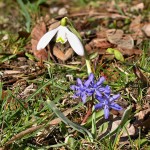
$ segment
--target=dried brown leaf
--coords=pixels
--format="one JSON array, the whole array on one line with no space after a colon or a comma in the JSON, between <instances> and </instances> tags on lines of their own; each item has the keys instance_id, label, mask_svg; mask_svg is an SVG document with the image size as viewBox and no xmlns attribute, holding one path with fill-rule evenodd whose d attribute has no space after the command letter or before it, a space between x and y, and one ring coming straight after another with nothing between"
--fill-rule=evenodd
<instances>
[{"instance_id":1,"label":"dried brown leaf","mask_svg":"<svg viewBox=\"0 0 150 150\"><path fill-rule=\"evenodd\" d=\"M138 49L130 49L117 47L118 50L124 55L128 55L129 56L134 55L138 55L142 54L142 50Z\"/></svg>"},{"instance_id":2,"label":"dried brown leaf","mask_svg":"<svg viewBox=\"0 0 150 150\"><path fill-rule=\"evenodd\" d=\"M143 86L149 86L150 84L148 79L147 78L142 72L139 67L135 66L133 66L133 70L138 79L145 85Z\"/></svg>"},{"instance_id":3,"label":"dried brown leaf","mask_svg":"<svg viewBox=\"0 0 150 150\"><path fill-rule=\"evenodd\" d=\"M149 104L146 104L147 106L146 110L145 108L142 109L144 110L142 110L135 115L137 118L136 123L135 121L135 126L138 127L142 127L145 131L150 129L149 123L150 121L149 115L150 117L150 111Z\"/></svg>"},{"instance_id":4,"label":"dried brown leaf","mask_svg":"<svg viewBox=\"0 0 150 150\"><path fill-rule=\"evenodd\" d=\"M110 43L115 44L119 47L121 48L132 49L134 47L134 43L133 38L129 35L124 34L122 30L110 29L111 30L107 30L106 33L107 38Z\"/></svg>"},{"instance_id":5,"label":"dried brown leaf","mask_svg":"<svg viewBox=\"0 0 150 150\"><path fill-rule=\"evenodd\" d=\"M48 55L45 49L38 51L37 52L37 47L36 49L38 42L42 36L46 33L46 26L44 22L41 22L37 24L33 29L31 33L31 39L32 37L31 41L32 47L32 51L36 58L37 57L38 59L47 60L48 56Z\"/></svg>"},{"instance_id":6,"label":"dried brown leaf","mask_svg":"<svg viewBox=\"0 0 150 150\"><path fill-rule=\"evenodd\" d=\"M144 8L144 3L138 3L140 4L136 4L136 5L131 7L130 10L133 11L142 11Z\"/></svg>"},{"instance_id":7,"label":"dried brown leaf","mask_svg":"<svg viewBox=\"0 0 150 150\"><path fill-rule=\"evenodd\" d=\"M135 114L138 116L138 120L144 120L145 116L149 113L150 113L150 108L140 111L138 114Z\"/></svg>"},{"instance_id":8,"label":"dried brown leaf","mask_svg":"<svg viewBox=\"0 0 150 150\"><path fill-rule=\"evenodd\" d=\"M121 137L125 137L128 136L129 133L130 136L135 134L135 128L132 124L128 124L126 127L126 128L128 132L128 134L125 130L122 134ZM112 125L111 131L113 131L120 125L121 121L122 120L117 120L113 122Z\"/></svg>"},{"instance_id":9,"label":"dried brown leaf","mask_svg":"<svg viewBox=\"0 0 150 150\"><path fill-rule=\"evenodd\" d=\"M149 101L150 99L150 86L147 90L146 97L145 96L146 101Z\"/></svg>"},{"instance_id":10,"label":"dried brown leaf","mask_svg":"<svg viewBox=\"0 0 150 150\"><path fill-rule=\"evenodd\" d=\"M113 44L109 43L106 39L102 39L96 38L91 41L93 42L88 43L92 46L93 45L98 48L105 48L105 49L113 46L111 45Z\"/></svg>"},{"instance_id":11,"label":"dried brown leaf","mask_svg":"<svg viewBox=\"0 0 150 150\"><path fill-rule=\"evenodd\" d=\"M72 48L67 49L65 52L62 51L55 46L54 46L53 50L53 54L59 59L63 61L65 61L72 57L72 56L74 52Z\"/></svg>"},{"instance_id":12,"label":"dried brown leaf","mask_svg":"<svg viewBox=\"0 0 150 150\"><path fill-rule=\"evenodd\" d=\"M142 31L146 34L147 37L150 37L150 23L147 24L146 24L142 27Z\"/></svg>"},{"instance_id":13,"label":"dried brown leaf","mask_svg":"<svg viewBox=\"0 0 150 150\"><path fill-rule=\"evenodd\" d=\"M136 44L136 45L140 44L143 40L143 35L144 37L142 30L141 29L142 23L141 25L142 16L141 15L137 16L134 20L133 19L130 25L129 29L132 34L131 34L133 39L137 41Z\"/></svg>"},{"instance_id":14,"label":"dried brown leaf","mask_svg":"<svg viewBox=\"0 0 150 150\"><path fill-rule=\"evenodd\" d=\"M88 53L98 52L100 54L105 54L106 53L106 49L110 47L114 47L114 45L109 42L108 42L106 38L101 38L97 37L99 38L94 38L92 41L85 45L85 47Z\"/></svg>"},{"instance_id":15,"label":"dried brown leaf","mask_svg":"<svg viewBox=\"0 0 150 150\"><path fill-rule=\"evenodd\" d=\"M117 44L118 41L120 41L123 35L123 30L118 30L120 29L115 30L117 29L110 29L106 31L106 36L109 42L113 44Z\"/></svg>"},{"instance_id":16,"label":"dried brown leaf","mask_svg":"<svg viewBox=\"0 0 150 150\"><path fill-rule=\"evenodd\" d=\"M132 20L131 25L130 23L129 30L132 32L138 32L136 31L141 30L141 24L142 16L140 15L138 16Z\"/></svg>"},{"instance_id":17,"label":"dried brown leaf","mask_svg":"<svg viewBox=\"0 0 150 150\"><path fill-rule=\"evenodd\" d=\"M118 47L123 48L129 49L133 49L134 47L134 42L133 38L129 35L124 35L121 40L117 42Z\"/></svg>"}]
</instances>

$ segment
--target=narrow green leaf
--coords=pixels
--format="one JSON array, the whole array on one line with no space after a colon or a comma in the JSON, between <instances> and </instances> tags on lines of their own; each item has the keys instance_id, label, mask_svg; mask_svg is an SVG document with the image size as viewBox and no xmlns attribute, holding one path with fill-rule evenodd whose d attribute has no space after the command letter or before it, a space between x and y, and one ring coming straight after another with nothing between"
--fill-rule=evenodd
<instances>
[{"instance_id":1,"label":"narrow green leaf","mask_svg":"<svg viewBox=\"0 0 150 150\"><path fill-rule=\"evenodd\" d=\"M0 58L0 63L6 62L7 61L11 59L16 57L16 54L12 54L14 55L6 55Z\"/></svg>"},{"instance_id":2,"label":"narrow green leaf","mask_svg":"<svg viewBox=\"0 0 150 150\"><path fill-rule=\"evenodd\" d=\"M45 83L37 90L31 95L27 98L27 102L28 101L31 99L41 91L45 86L49 85L52 81L51 80Z\"/></svg>"},{"instance_id":3,"label":"narrow green leaf","mask_svg":"<svg viewBox=\"0 0 150 150\"><path fill-rule=\"evenodd\" d=\"M98 135L100 135L104 133L107 129L108 127L109 121L105 121L107 122L102 123L99 127Z\"/></svg>"},{"instance_id":4,"label":"narrow green leaf","mask_svg":"<svg viewBox=\"0 0 150 150\"><path fill-rule=\"evenodd\" d=\"M94 137L95 139L96 137L97 130L96 127L96 112L94 111L92 115L92 133ZM94 109L93 108L93 110L94 110Z\"/></svg>"},{"instance_id":5,"label":"narrow green leaf","mask_svg":"<svg viewBox=\"0 0 150 150\"><path fill-rule=\"evenodd\" d=\"M98 52L95 52L89 55L89 59L91 60L97 57L98 56Z\"/></svg>"},{"instance_id":6,"label":"narrow green leaf","mask_svg":"<svg viewBox=\"0 0 150 150\"><path fill-rule=\"evenodd\" d=\"M48 100L47 101L48 107L51 111L52 109L54 113L67 125L71 127L75 130L76 130L81 133L86 134L87 134L88 137L90 141L93 141L93 137L91 133L85 128L75 123L74 123L71 121L66 117L64 115L55 105L52 101Z\"/></svg>"},{"instance_id":7,"label":"narrow green leaf","mask_svg":"<svg viewBox=\"0 0 150 150\"><path fill-rule=\"evenodd\" d=\"M125 111L122 117L120 125L121 127L121 129L128 120L130 116L132 109L130 105Z\"/></svg>"},{"instance_id":8,"label":"narrow green leaf","mask_svg":"<svg viewBox=\"0 0 150 150\"><path fill-rule=\"evenodd\" d=\"M2 88L3 84L4 83L0 82L0 101L2 98ZM1 76L1 75L0 74L0 76Z\"/></svg>"},{"instance_id":9,"label":"narrow green leaf","mask_svg":"<svg viewBox=\"0 0 150 150\"><path fill-rule=\"evenodd\" d=\"M97 120L102 117L103 117L104 113L104 111L102 110L100 110L96 112L96 120ZM84 125L86 127L88 127L92 125L92 116L90 116L87 121Z\"/></svg>"},{"instance_id":10,"label":"narrow green leaf","mask_svg":"<svg viewBox=\"0 0 150 150\"><path fill-rule=\"evenodd\" d=\"M26 56L31 60L35 60L35 57L32 55L26 52L25 55Z\"/></svg>"},{"instance_id":11,"label":"narrow green leaf","mask_svg":"<svg viewBox=\"0 0 150 150\"><path fill-rule=\"evenodd\" d=\"M27 32L30 32L31 18L29 13L25 5L22 0L17 0L18 3L21 9L21 11L24 16L26 20L26 24Z\"/></svg>"}]
</instances>

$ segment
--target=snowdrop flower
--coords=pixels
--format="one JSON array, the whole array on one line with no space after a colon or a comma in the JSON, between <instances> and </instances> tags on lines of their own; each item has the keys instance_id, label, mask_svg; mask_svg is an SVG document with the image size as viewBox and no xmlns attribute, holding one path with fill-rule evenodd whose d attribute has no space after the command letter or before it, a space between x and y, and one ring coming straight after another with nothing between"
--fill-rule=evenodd
<instances>
[{"instance_id":1,"label":"snowdrop flower","mask_svg":"<svg viewBox=\"0 0 150 150\"><path fill-rule=\"evenodd\" d=\"M67 28L66 24L66 20L65 19L67 18L63 18L61 21L61 25L58 27L50 31L49 31L45 34L43 36L39 41L37 46L37 50L39 50L43 49L47 46L49 42L51 42L54 37L56 36L56 42L59 42L63 44L67 42L68 41L73 50L78 54L78 55L83 56L85 55L84 48L79 38ZM62 22L65 21L65 23Z\"/></svg>"}]
</instances>

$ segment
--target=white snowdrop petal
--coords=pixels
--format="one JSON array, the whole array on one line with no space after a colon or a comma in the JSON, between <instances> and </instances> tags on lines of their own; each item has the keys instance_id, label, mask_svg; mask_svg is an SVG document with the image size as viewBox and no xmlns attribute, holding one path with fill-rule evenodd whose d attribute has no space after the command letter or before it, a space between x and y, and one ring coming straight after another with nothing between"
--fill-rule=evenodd
<instances>
[{"instance_id":1,"label":"white snowdrop petal","mask_svg":"<svg viewBox=\"0 0 150 150\"><path fill-rule=\"evenodd\" d=\"M37 45L37 50L40 50L45 48L55 35L59 29L59 27L57 27L57 28L47 32L47 33L43 35L41 39L39 41Z\"/></svg>"},{"instance_id":2,"label":"white snowdrop petal","mask_svg":"<svg viewBox=\"0 0 150 150\"><path fill-rule=\"evenodd\" d=\"M66 43L67 39L66 34L66 27L62 26L60 26L57 34L56 41L57 42L61 42L62 44ZM62 41L59 41L59 39L62 39Z\"/></svg>"},{"instance_id":3,"label":"white snowdrop petal","mask_svg":"<svg viewBox=\"0 0 150 150\"><path fill-rule=\"evenodd\" d=\"M83 56L84 56L84 50L83 46L81 42L77 36L71 32L66 28L67 37L68 41L70 44L70 45L72 48L78 55Z\"/></svg>"}]
</instances>

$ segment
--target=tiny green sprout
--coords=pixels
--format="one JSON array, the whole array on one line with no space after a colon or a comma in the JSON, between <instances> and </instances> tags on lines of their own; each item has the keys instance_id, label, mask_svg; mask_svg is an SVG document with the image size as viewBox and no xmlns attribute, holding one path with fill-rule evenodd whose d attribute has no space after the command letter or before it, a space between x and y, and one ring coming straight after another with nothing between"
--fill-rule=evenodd
<instances>
[{"instance_id":1,"label":"tiny green sprout","mask_svg":"<svg viewBox=\"0 0 150 150\"><path fill-rule=\"evenodd\" d=\"M122 54L119 50L111 48L109 48L105 51L108 52L110 54L114 54L115 58L120 61L124 61L124 58Z\"/></svg>"},{"instance_id":2,"label":"tiny green sprout","mask_svg":"<svg viewBox=\"0 0 150 150\"><path fill-rule=\"evenodd\" d=\"M114 55L116 59L123 62L124 60L124 58L121 52L117 50L114 50Z\"/></svg>"},{"instance_id":3,"label":"tiny green sprout","mask_svg":"<svg viewBox=\"0 0 150 150\"><path fill-rule=\"evenodd\" d=\"M108 52L110 54L114 54L114 49L113 48L109 48L105 51Z\"/></svg>"}]
</instances>

